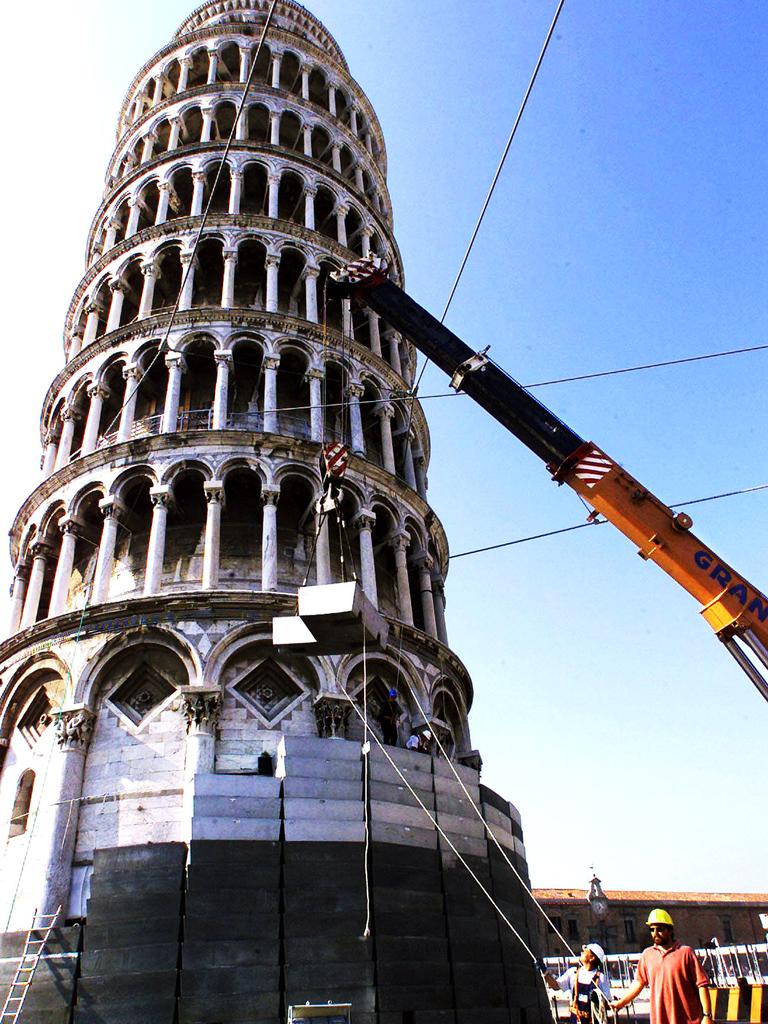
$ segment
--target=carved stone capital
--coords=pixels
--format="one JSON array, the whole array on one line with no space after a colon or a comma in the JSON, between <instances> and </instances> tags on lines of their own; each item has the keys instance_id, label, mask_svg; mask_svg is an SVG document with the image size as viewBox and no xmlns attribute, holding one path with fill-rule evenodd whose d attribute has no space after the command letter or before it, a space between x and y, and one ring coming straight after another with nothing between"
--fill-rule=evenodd
<instances>
[{"instance_id":1,"label":"carved stone capital","mask_svg":"<svg viewBox=\"0 0 768 1024\"><path fill-rule=\"evenodd\" d=\"M202 731L213 732L218 724L222 706L222 695L220 689L211 687L189 686L181 688L181 710L186 722L187 732L194 731Z\"/></svg>"},{"instance_id":2,"label":"carved stone capital","mask_svg":"<svg viewBox=\"0 0 768 1024\"><path fill-rule=\"evenodd\" d=\"M40 558L47 559L51 557L53 553L53 549L50 543L45 540L38 540L33 543L29 549L31 557L34 559Z\"/></svg>"},{"instance_id":3,"label":"carved stone capital","mask_svg":"<svg viewBox=\"0 0 768 1024\"><path fill-rule=\"evenodd\" d=\"M347 387L347 392L348 396L359 400L364 396L365 390L363 385L356 383L350 383Z\"/></svg>"},{"instance_id":4,"label":"carved stone capital","mask_svg":"<svg viewBox=\"0 0 768 1024\"><path fill-rule=\"evenodd\" d=\"M141 264L141 271L144 276L148 278L156 276L157 270L155 263L153 261L149 261Z\"/></svg>"},{"instance_id":5,"label":"carved stone capital","mask_svg":"<svg viewBox=\"0 0 768 1024\"><path fill-rule=\"evenodd\" d=\"M262 365L264 369L275 370L275 371L279 368L280 360L280 354L270 354L265 356L264 356Z\"/></svg>"},{"instance_id":6,"label":"carved stone capital","mask_svg":"<svg viewBox=\"0 0 768 1024\"><path fill-rule=\"evenodd\" d=\"M307 380L317 380L322 381L324 377L324 370L317 368L311 368L306 372L305 376Z\"/></svg>"},{"instance_id":7,"label":"carved stone capital","mask_svg":"<svg viewBox=\"0 0 768 1024\"><path fill-rule=\"evenodd\" d=\"M95 383L88 386L87 391L88 396L92 399L97 398L104 400L109 396L109 391L103 384Z\"/></svg>"},{"instance_id":8,"label":"carved stone capital","mask_svg":"<svg viewBox=\"0 0 768 1024\"><path fill-rule=\"evenodd\" d=\"M71 517L64 517L59 524L59 529L62 535L74 535L76 538L79 534L83 524L79 521Z\"/></svg>"},{"instance_id":9,"label":"carved stone capital","mask_svg":"<svg viewBox=\"0 0 768 1024\"><path fill-rule=\"evenodd\" d=\"M136 382L140 380L142 375L141 367L135 366L127 366L123 368L122 373L123 378L127 381Z\"/></svg>"},{"instance_id":10,"label":"carved stone capital","mask_svg":"<svg viewBox=\"0 0 768 1024\"><path fill-rule=\"evenodd\" d=\"M118 280L113 280L109 282L109 287L110 291L114 294L119 292L125 294L125 287L122 281Z\"/></svg>"},{"instance_id":11,"label":"carved stone capital","mask_svg":"<svg viewBox=\"0 0 768 1024\"><path fill-rule=\"evenodd\" d=\"M193 182L197 184L203 184L206 179L206 173L201 171L197 171L192 173ZM204 111L204 114L210 114L210 111Z\"/></svg>"},{"instance_id":12,"label":"carved stone capital","mask_svg":"<svg viewBox=\"0 0 768 1024\"><path fill-rule=\"evenodd\" d=\"M153 507L161 507L168 508L171 503L171 493L169 487L150 488L150 497Z\"/></svg>"},{"instance_id":13,"label":"carved stone capital","mask_svg":"<svg viewBox=\"0 0 768 1024\"><path fill-rule=\"evenodd\" d=\"M170 192L171 184L169 181L165 181L158 183L158 191L167 193Z\"/></svg>"},{"instance_id":14,"label":"carved stone capital","mask_svg":"<svg viewBox=\"0 0 768 1024\"><path fill-rule=\"evenodd\" d=\"M174 351L172 351L165 354L165 362L168 369L179 368L183 373L186 368L185 360L182 353Z\"/></svg>"},{"instance_id":15,"label":"carved stone capital","mask_svg":"<svg viewBox=\"0 0 768 1024\"><path fill-rule=\"evenodd\" d=\"M20 560L17 564L14 572L15 578L26 581L29 577L31 565L25 560Z\"/></svg>"},{"instance_id":16,"label":"carved stone capital","mask_svg":"<svg viewBox=\"0 0 768 1024\"><path fill-rule=\"evenodd\" d=\"M388 540L389 544L396 552L401 551L406 552L410 545L410 537L405 533L395 533Z\"/></svg>"},{"instance_id":17,"label":"carved stone capital","mask_svg":"<svg viewBox=\"0 0 768 1024\"><path fill-rule=\"evenodd\" d=\"M315 266L306 266L303 275L305 279L318 279L320 272L320 268Z\"/></svg>"},{"instance_id":18,"label":"carved stone capital","mask_svg":"<svg viewBox=\"0 0 768 1024\"><path fill-rule=\"evenodd\" d=\"M306 186L304 190L304 195L313 199L317 196L318 189L317 186Z\"/></svg>"},{"instance_id":19,"label":"carved stone capital","mask_svg":"<svg viewBox=\"0 0 768 1024\"><path fill-rule=\"evenodd\" d=\"M314 709L319 738L346 738L347 728L351 707L347 699L339 695L322 692L314 702Z\"/></svg>"},{"instance_id":20,"label":"carved stone capital","mask_svg":"<svg viewBox=\"0 0 768 1024\"><path fill-rule=\"evenodd\" d=\"M229 262L235 265L237 264L238 255L237 250L223 250L222 255L225 262Z\"/></svg>"},{"instance_id":21,"label":"carved stone capital","mask_svg":"<svg viewBox=\"0 0 768 1024\"><path fill-rule=\"evenodd\" d=\"M278 269L280 264L280 256L271 254L266 256L265 261L265 266L268 268Z\"/></svg>"},{"instance_id":22,"label":"carved stone capital","mask_svg":"<svg viewBox=\"0 0 768 1024\"><path fill-rule=\"evenodd\" d=\"M395 410L393 405L386 403L375 409L375 414L382 419L386 418L391 420L395 415Z\"/></svg>"},{"instance_id":23,"label":"carved stone capital","mask_svg":"<svg viewBox=\"0 0 768 1024\"><path fill-rule=\"evenodd\" d=\"M83 704L79 704L63 709L56 718L55 725L55 733L58 746L61 750L86 749L90 740L95 722L95 714Z\"/></svg>"},{"instance_id":24,"label":"carved stone capital","mask_svg":"<svg viewBox=\"0 0 768 1024\"><path fill-rule=\"evenodd\" d=\"M374 511L365 508L361 508L352 520L351 525L358 530L372 530L376 522L376 515Z\"/></svg>"},{"instance_id":25,"label":"carved stone capital","mask_svg":"<svg viewBox=\"0 0 768 1024\"><path fill-rule=\"evenodd\" d=\"M204 483L203 487L205 498L208 504L222 504L224 496L224 484L220 481L213 481Z\"/></svg>"},{"instance_id":26,"label":"carved stone capital","mask_svg":"<svg viewBox=\"0 0 768 1024\"><path fill-rule=\"evenodd\" d=\"M233 362L233 354L229 351L215 351L213 354L214 360L217 366L226 367L227 369L231 369Z\"/></svg>"},{"instance_id":27,"label":"carved stone capital","mask_svg":"<svg viewBox=\"0 0 768 1024\"><path fill-rule=\"evenodd\" d=\"M281 490L272 488L263 488L261 492L261 501L263 505L276 506L279 500Z\"/></svg>"}]
</instances>

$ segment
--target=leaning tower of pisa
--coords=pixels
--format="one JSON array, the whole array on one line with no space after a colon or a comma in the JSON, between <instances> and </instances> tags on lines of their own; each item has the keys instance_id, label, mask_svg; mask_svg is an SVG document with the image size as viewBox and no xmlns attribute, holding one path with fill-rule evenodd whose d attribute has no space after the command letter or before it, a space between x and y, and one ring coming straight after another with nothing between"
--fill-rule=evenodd
<instances>
[{"instance_id":1,"label":"leaning tower of pisa","mask_svg":"<svg viewBox=\"0 0 768 1024\"><path fill-rule=\"evenodd\" d=\"M528 878L519 815L510 803L481 784L466 720L473 696L470 675L449 647L443 607L448 541L426 495L431 443L422 408L404 397L414 379L414 348L374 315L353 309L325 287L330 272L364 254L378 253L403 280L386 181L386 150L375 113L330 33L300 4L279 0L262 46L267 0L212 0L196 10L133 80L121 109L104 191L88 231L85 269L65 317L63 367L50 384L41 415L42 476L10 527L15 576L8 637L0 646L0 820L2 856L0 983L7 987L35 913L62 913L25 1004L24 1020L152 1024L279 1021L299 1003L351 1003L353 1018L366 1024L497 1024L539 1019L539 999L530 961L456 856L459 851L523 937L528 935L528 912L521 885L470 806L479 806L518 873ZM387 646L322 655L273 647L272 618L292 613L300 585L338 581L353 574L390 626ZM350 445L340 524L317 516L321 446L333 439ZM362 726L353 706L367 709L372 729L402 773L398 776L378 746L361 760ZM441 836L412 795L416 792L444 831Z\"/></svg>"}]
</instances>

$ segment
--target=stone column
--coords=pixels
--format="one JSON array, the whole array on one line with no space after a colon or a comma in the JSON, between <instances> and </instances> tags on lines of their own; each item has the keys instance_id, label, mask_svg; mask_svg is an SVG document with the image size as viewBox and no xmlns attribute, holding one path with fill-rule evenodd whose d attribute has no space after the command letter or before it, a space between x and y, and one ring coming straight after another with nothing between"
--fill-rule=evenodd
<instances>
[{"instance_id":1,"label":"stone column","mask_svg":"<svg viewBox=\"0 0 768 1024\"><path fill-rule=\"evenodd\" d=\"M315 267L307 266L304 272L305 295L306 307L306 319L313 323L319 323L317 293L317 281L319 274L319 268Z\"/></svg>"},{"instance_id":2,"label":"stone column","mask_svg":"<svg viewBox=\"0 0 768 1024\"><path fill-rule=\"evenodd\" d=\"M370 256L371 246L371 240L373 232L369 225L363 228L361 236L362 252L364 257ZM361 192L363 188L362 181L360 186Z\"/></svg>"},{"instance_id":3,"label":"stone column","mask_svg":"<svg viewBox=\"0 0 768 1024\"><path fill-rule=\"evenodd\" d=\"M310 429L311 441L322 442L324 433L323 426L322 387L323 371L315 368L310 368L306 375L309 382L310 398Z\"/></svg>"},{"instance_id":4,"label":"stone column","mask_svg":"<svg viewBox=\"0 0 768 1024\"><path fill-rule=\"evenodd\" d=\"M342 333L345 338L353 338L353 327L351 311L351 298L342 298Z\"/></svg>"},{"instance_id":5,"label":"stone column","mask_svg":"<svg viewBox=\"0 0 768 1024\"><path fill-rule=\"evenodd\" d=\"M180 258L182 273L182 289L179 301L179 310L186 310L191 308L194 288L195 267L192 255L191 253L181 253Z\"/></svg>"},{"instance_id":6,"label":"stone column","mask_svg":"<svg viewBox=\"0 0 768 1024\"><path fill-rule=\"evenodd\" d=\"M334 142L332 145L332 164L333 170L340 174L341 172L341 149L339 144Z\"/></svg>"},{"instance_id":7,"label":"stone column","mask_svg":"<svg viewBox=\"0 0 768 1024\"><path fill-rule=\"evenodd\" d=\"M214 352L214 358L216 366L216 378L213 413L213 429L218 430L225 429L227 425L228 409L228 391L230 374L233 361L232 352Z\"/></svg>"},{"instance_id":8,"label":"stone column","mask_svg":"<svg viewBox=\"0 0 768 1024\"><path fill-rule=\"evenodd\" d=\"M206 525L204 543L202 582L203 590L215 589L219 583L221 514L224 495L223 483L218 481L204 483L204 490L207 506Z\"/></svg>"},{"instance_id":9,"label":"stone column","mask_svg":"<svg viewBox=\"0 0 768 1024\"><path fill-rule=\"evenodd\" d=\"M201 128L201 135L200 142L203 143L211 142L214 116L213 108L209 107L206 107L202 109L203 120Z\"/></svg>"},{"instance_id":10,"label":"stone column","mask_svg":"<svg viewBox=\"0 0 768 1024\"><path fill-rule=\"evenodd\" d=\"M81 456L89 454L94 451L97 445L98 435L104 399L108 396L109 392L103 385L95 384L88 387L87 392L90 399L89 410L80 451Z\"/></svg>"},{"instance_id":11,"label":"stone column","mask_svg":"<svg viewBox=\"0 0 768 1024\"><path fill-rule=\"evenodd\" d=\"M129 238L136 233L141 210L139 203L138 197L134 197L129 200L129 215L126 228L125 238Z\"/></svg>"},{"instance_id":12,"label":"stone column","mask_svg":"<svg viewBox=\"0 0 768 1024\"><path fill-rule=\"evenodd\" d=\"M76 332L70 336L67 352L67 362L73 359L80 353L82 346L82 339Z\"/></svg>"},{"instance_id":13,"label":"stone column","mask_svg":"<svg viewBox=\"0 0 768 1024\"><path fill-rule=\"evenodd\" d=\"M360 405L360 400L364 394L364 387L359 384L351 384L346 388L349 402L351 441L352 452L364 456L366 452Z\"/></svg>"},{"instance_id":14,"label":"stone column","mask_svg":"<svg viewBox=\"0 0 768 1024\"><path fill-rule=\"evenodd\" d=\"M264 356L262 366L264 377L264 403L263 408L264 430L268 433L279 433L279 420L277 408L277 374L281 356L273 354Z\"/></svg>"},{"instance_id":15,"label":"stone column","mask_svg":"<svg viewBox=\"0 0 768 1024\"><path fill-rule=\"evenodd\" d=\"M168 146L168 152L171 152L178 148L180 139L182 124L182 120L180 116L169 117L170 128Z\"/></svg>"},{"instance_id":16,"label":"stone column","mask_svg":"<svg viewBox=\"0 0 768 1024\"><path fill-rule=\"evenodd\" d=\"M153 261L142 264L141 270L144 278L142 292L138 314L138 319L143 319L151 315L155 288L157 277L156 278L157 271Z\"/></svg>"},{"instance_id":17,"label":"stone column","mask_svg":"<svg viewBox=\"0 0 768 1024\"><path fill-rule=\"evenodd\" d=\"M117 435L117 442L127 441L130 437L134 421L139 389L139 382L141 378L141 369L137 366L130 366L123 369L122 374L126 383L123 404L121 409L119 425Z\"/></svg>"},{"instance_id":18,"label":"stone column","mask_svg":"<svg viewBox=\"0 0 768 1024\"><path fill-rule=\"evenodd\" d=\"M329 113L335 117L337 116L336 97L336 88L333 84L329 84L328 89L328 97Z\"/></svg>"},{"instance_id":19,"label":"stone column","mask_svg":"<svg viewBox=\"0 0 768 1024\"><path fill-rule=\"evenodd\" d=\"M353 135L358 136L358 125L357 112L355 108L351 106L350 111L350 128Z\"/></svg>"},{"instance_id":20,"label":"stone column","mask_svg":"<svg viewBox=\"0 0 768 1024\"><path fill-rule=\"evenodd\" d=\"M123 287L120 281L112 281L109 286L112 293L112 298L106 326L105 333L115 330L120 326L120 321L125 295Z\"/></svg>"},{"instance_id":21,"label":"stone column","mask_svg":"<svg viewBox=\"0 0 768 1024\"><path fill-rule=\"evenodd\" d=\"M62 520L59 526L62 536L62 540L51 594L48 617L53 617L62 613L65 607L74 561L75 551L77 540L77 525L73 519L67 517Z\"/></svg>"},{"instance_id":22,"label":"stone column","mask_svg":"<svg viewBox=\"0 0 768 1024\"><path fill-rule=\"evenodd\" d=\"M309 230L315 230L315 207L314 203L317 193L317 187L306 187L304 191L305 207L305 227Z\"/></svg>"},{"instance_id":23,"label":"stone column","mask_svg":"<svg viewBox=\"0 0 768 1024\"><path fill-rule=\"evenodd\" d=\"M154 78L154 87L152 101L152 107L156 106L162 101L163 85L164 79L162 74Z\"/></svg>"},{"instance_id":24,"label":"stone column","mask_svg":"<svg viewBox=\"0 0 768 1024\"><path fill-rule=\"evenodd\" d=\"M215 738L222 705L222 695L219 687L186 686L181 688L181 711L186 724L186 738L184 772L184 807L186 839L190 840L194 806L195 776L213 773L215 761Z\"/></svg>"},{"instance_id":25,"label":"stone column","mask_svg":"<svg viewBox=\"0 0 768 1024\"><path fill-rule=\"evenodd\" d=\"M155 219L155 226L160 225L166 222L168 214L170 195L170 182L165 181L158 184L158 204Z\"/></svg>"},{"instance_id":26,"label":"stone column","mask_svg":"<svg viewBox=\"0 0 768 1024\"><path fill-rule=\"evenodd\" d=\"M30 553L33 559L31 571L27 588L21 622L21 629L34 625L37 619L47 563L52 552L50 546L46 542L38 541L32 545Z\"/></svg>"},{"instance_id":27,"label":"stone column","mask_svg":"<svg viewBox=\"0 0 768 1024\"><path fill-rule=\"evenodd\" d=\"M243 171L233 170L231 173L231 183L228 212L233 215L240 214L240 208L242 191L243 175Z\"/></svg>"},{"instance_id":28,"label":"stone column","mask_svg":"<svg viewBox=\"0 0 768 1024\"><path fill-rule=\"evenodd\" d=\"M346 738L349 718L352 709L348 701L339 694L321 693L314 703L314 707L318 736L322 738Z\"/></svg>"},{"instance_id":29,"label":"stone column","mask_svg":"<svg viewBox=\"0 0 768 1024\"><path fill-rule=\"evenodd\" d=\"M394 408L389 404L384 404L377 409L376 413L380 420L382 456L385 469L390 473L396 475L396 471L392 435L391 421L394 416Z\"/></svg>"},{"instance_id":30,"label":"stone column","mask_svg":"<svg viewBox=\"0 0 768 1024\"><path fill-rule=\"evenodd\" d=\"M277 514L277 508L280 492L276 489L263 489L261 495L263 510L262 533L262 576L261 591L266 592L273 592L278 589Z\"/></svg>"},{"instance_id":31,"label":"stone column","mask_svg":"<svg viewBox=\"0 0 768 1024\"><path fill-rule=\"evenodd\" d=\"M237 265L237 252L233 250L225 250L223 253L224 266L221 303L222 307L226 309L233 307L234 303L235 276Z\"/></svg>"},{"instance_id":32,"label":"stone column","mask_svg":"<svg viewBox=\"0 0 768 1024\"><path fill-rule=\"evenodd\" d=\"M337 237L339 244L347 247L348 243L345 219L349 211L349 207L343 204L338 204L335 211L337 226Z\"/></svg>"},{"instance_id":33,"label":"stone column","mask_svg":"<svg viewBox=\"0 0 768 1024\"><path fill-rule=\"evenodd\" d=\"M434 607L438 639L447 646L449 645L445 615L445 601L444 582L442 578L439 574L435 573L432 577L432 591L434 599Z\"/></svg>"},{"instance_id":34,"label":"stone column","mask_svg":"<svg viewBox=\"0 0 768 1024\"><path fill-rule=\"evenodd\" d=\"M280 89L280 75L282 54L277 53L273 55L271 82L272 87L276 89Z\"/></svg>"},{"instance_id":35,"label":"stone column","mask_svg":"<svg viewBox=\"0 0 768 1024\"><path fill-rule=\"evenodd\" d=\"M247 109L243 109L240 113L237 119L236 130L235 137L237 141L246 141L248 138L248 114Z\"/></svg>"},{"instance_id":36,"label":"stone column","mask_svg":"<svg viewBox=\"0 0 768 1024\"><path fill-rule=\"evenodd\" d=\"M61 412L62 429L59 441L55 465L55 469L58 470L69 463L76 421L80 417L71 408L66 408Z\"/></svg>"},{"instance_id":37,"label":"stone column","mask_svg":"<svg viewBox=\"0 0 768 1024\"><path fill-rule=\"evenodd\" d=\"M113 218L108 223L105 239L102 250L102 256L114 247L116 240L117 232L120 226L118 221Z\"/></svg>"},{"instance_id":38,"label":"stone column","mask_svg":"<svg viewBox=\"0 0 768 1024\"><path fill-rule=\"evenodd\" d=\"M277 146L279 145L280 127L280 112L272 112L270 116L270 144Z\"/></svg>"},{"instance_id":39,"label":"stone column","mask_svg":"<svg viewBox=\"0 0 768 1024\"><path fill-rule=\"evenodd\" d=\"M417 482L412 452L412 439L410 433L404 435L403 445L404 478L409 487L416 491Z\"/></svg>"},{"instance_id":40,"label":"stone column","mask_svg":"<svg viewBox=\"0 0 768 1024\"><path fill-rule=\"evenodd\" d=\"M11 597L11 606L9 616L8 636L14 635L19 629L21 621L30 573L30 567L26 562L20 561L16 567Z\"/></svg>"},{"instance_id":41,"label":"stone column","mask_svg":"<svg viewBox=\"0 0 768 1024\"><path fill-rule=\"evenodd\" d=\"M353 521L352 525L357 527L359 535L359 546L361 573L361 583L363 590L374 606L378 607L378 597L374 554L372 538L372 532L376 519L375 512L362 508Z\"/></svg>"},{"instance_id":42,"label":"stone column","mask_svg":"<svg viewBox=\"0 0 768 1024\"><path fill-rule=\"evenodd\" d=\"M322 516L317 507L315 524L317 537L315 554L316 574L317 585L323 585L333 583L333 578L331 568L330 551L329 518L327 514Z\"/></svg>"},{"instance_id":43,"label":"stone column","mask_svg":"<svg viewBox=\"0 0 768 1024\"><path fill-rule=\"evenodd\" d=\"M402 375L402 368L400 352L400 336L395 332L390 333L390 363L392 367L398 375Z\"/></svg>"},{"instance_id":44,"label":"stone column","mask_svg":"<svg viewBox=\"0 0 768 1024\"><path fill-rule=\"evenodd\" d=\"M140 163L143 163L151 160L153 153L155 144L157 140L157 136L151 131L145 138L144 141Z\"/></svg>"},{"instance_id":45,"label":"stone column","mask_svg":"<svg viewBox=\"0 0 768 1024\"><path fill-rule=\"evenodd\" d=\"M177 428L182 375L185 368L182 354L178 352L168 352L165 357L165 361L168 368L168 381L161 429L161 433L175 432Z\"/></svg>"},{"instance_id":46,"label":"stone column","mask_svg":"<svg viewBox=\"0 0 768 1024\"><path fill-rule=\"evenodd\" d=\"M279 210L279 192L280 176L276 174L270 174L268 177L268 217L275 219L278 218Z\"/></svg>"},{"instance_id":47,"label":"stone column","mask_svg":"<svg viewBox=\"0 0 768 1024\"><path fill-rule=\"evenodd\" d=\"M208 51L209 61L207 84L212 84L216 82L218 67L218 55L217 51L212 49Z\"/></svg>"},{"instance_id":48,"label":"stone column","mask_svg":"<svg viewBox=\"0 0 768 1024\"><path fill-rule=\"evenodd\" d=\"M407 561L407 551L409 544L409 537L403 533L393 536L392 543L395 559L399 616L402 621L412 626L414 622L409 583Z\"/></svg>"},{"instance_id":49,"label":"stone column","mask_svg":"<svg viewBox=\"0 0 768 1024\"><path fill-rule=\"evenodd\" d=\"M84 308L87 316L83 339L83 346L84 348L91 344L95 339L97 335L99 320L99 307L96 303L91 302Z\"/></svg>"},{"instance_id":50,"label":"stone column","mask_svg":"<svg viewBox=\"0 0 768 1024\"><path fill-rule=\"evenodd\" d=\"M266 266L266 312L276 312L278 308L278 272L280 260L279 256L273 255L268 255L265 260Z\"/></svg>"},{"instance_id":51,"label":"stone column","mask_svg":"<svg viewBox=\"0 0 768 1024\"><path fill-rule=\"evenodd\" d=\"M413 459L414 468L416 479L416 488L417 492L422 499L427 500L426 460L423 452L419 451L414 454Z\"/></svg>"},{"instance_id":52,"label":"stone column","mask_svg":"<svg viewBox=\"0 0 768 1024\"><path fill-rule=\"evenodd\" d=\"M192 176L193 180L193 193L191 205L191 216L200 216L202 213L206 175L202 172L194 172Z\"/></svg>"},{"instance_id":53,"label":"stone column","mask_svg":"<svg viewBox=\"0 0 768 1024\"><path fill-rule=\"evenodd\" d=\"M382 357L380 334L379 315L370 310L368 311L369 331L371 350L375 355Z\"/></svg>"},{"instance_id":54,"label":"stone column","mask_svg":"<svg viewBox=\"0 0 768 1024\"><path fill-rule=\"evenodd\" d=\"M304 123L303 128L303 151L304 155L311 158L312 156L312 125Z\"/></svg>"},{"instance_id":55,"label":"stone column","mask_svg":"<svg viewBox=\"0 0 768 1024\"><path fill-rule=\"evenodd\" d=\"M50 759L43 797L48 805L38 817L38 830L35 838L36 860L45 867L38 904L40 913L52 914L59 905L66 908L69 897L75 842L77 833L85 758L96 717L89 708L80 704L64 708L57 716L55 724L55 746Z\"/></svg>"},{"instance_id":56,"label":"stone column","mask_svg":"<svg viewBox=\"0 0 768 1024\"><path fill-rule=\"evenodd\" d=\"M108 599L109 590L114 567L114 557L119 523L117 503L114 498L108 498L99 502L99 508L103 517L103 523L94 577L90 604L98 604L104 602Z\"/></svg>"},{"instance_id":57,"label":"stone column","mask_svg":"<svg viewBox=\"0 0 768 1024\"><path fill-rule=\"evenodd\" d=\"M309 83L311 68L307 65L302 65L301 70L301 95L304 100L309 100L310 96L309 89Z\"/></svg>"},{"instance_id":58,"label":"stone column","mask_svg":"<svg viewBox=\"0 0 768 1024\"><path fill-rule=\"evenodd\" d=\"M239 81L244 84L248 79L250 68L250 53L249 49L245 47L240 47L240 58Z\"/></svg>"},{"instance_id":59,"label":"stone column","mask_svg":"<svg viewBox=\"0 0 768 1024\"><path fill-rule=\"evenodd\" d=\"M353 171L354 179L356 188L362 193L364 190L364 183L362 165L358 163L354 166ZM363 255L367 255L365 248L365 239L363 239Z\"/></svg>"},{"instance_id":60,"label":"stone column","mask_svg":"<svg viewBox=\"0 0 768 1024\"><path fill-rule=\"evenodd\" d=\"M187 89L188 83L189 72L192 67L193 61L191 57L184 57L179 61L180 67L178 89L179 94Z\"/></svg>"},{"instance_id":61,"label":"stone column","mask_svg":"<svg viewBox=\"0 0 768 1024\"><path fill-rule=\"evenodd\" d=\"M49 432L46 437L46 445L43 458L42 467L43 478L46 479L51 475L54 470L58 449L58 443L55 437Z\"/></svg>"},{"instance_id":62,"label":"stone column","mask_svg":"<svg viewBox=\"0 0 768 1024\"><path fill-rule=\"evenodd\" d=\"M424 625L424 629L431 637L438 638L436 619L435 614L431 572L433 568L433 559L429 556L423 555L414 561L419 575L419 588Z\"/></svg>"},{"instance_id":63,"label":"stone column","mask_svg":"<svg viewBox=\"0 0 768 1024\"><path fill-rule=\"evenodd\" d=\"M145 574L144 596L149 596L158 592L160 588L164 556L167 514L170 501L170 490L167 486L150 489L150 496L153 506L153 514L147 556L147 562Z\"/></svg>"}]
</instances>

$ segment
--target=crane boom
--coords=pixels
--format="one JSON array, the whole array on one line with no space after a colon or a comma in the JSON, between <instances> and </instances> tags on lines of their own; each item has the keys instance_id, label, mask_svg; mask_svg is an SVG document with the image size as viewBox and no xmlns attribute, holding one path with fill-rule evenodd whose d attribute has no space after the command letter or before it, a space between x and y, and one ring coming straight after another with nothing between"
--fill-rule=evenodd
<instances>
[{"instance_id":1,"label":"crane boom","mask_svg":"<svg viewBox=\"0 0 768 1024\"><path fill-rule=\"evenodd\" d=\"M557 483L570 485L592 508L591 519L601 515L635 544L641 558L654 562L699 602L702 615L763 696L768 701L768 680L760 666L768 669L768 598L721 559L691 532L692 519L686 513L674 512L593 443L582 439L540 402L486 357L468 346L387 277L386 269L377 257L366 257L334 275L337 286L359 304L369 308L402 334L451 378L451 386L466 393L544 462Z\"/></svg>"}]
</instances>

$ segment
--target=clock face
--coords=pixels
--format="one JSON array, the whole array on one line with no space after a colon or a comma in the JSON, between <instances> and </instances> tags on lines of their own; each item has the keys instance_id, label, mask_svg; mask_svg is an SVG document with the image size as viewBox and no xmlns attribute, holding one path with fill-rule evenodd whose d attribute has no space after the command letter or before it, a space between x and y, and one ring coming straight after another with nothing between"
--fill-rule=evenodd
<instances>
[{"instance_id":1,"label":"clock face","mask_svg":"<svg viewBox=\"0 0 768 1024\"><path fill-rule=\"evenodd\" d=\"M608 907L607 900L600 898L596 898L591 901L591 908L596 917L602 917L607 913Z\"/></svg>"}]
</instances>

